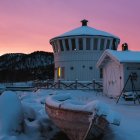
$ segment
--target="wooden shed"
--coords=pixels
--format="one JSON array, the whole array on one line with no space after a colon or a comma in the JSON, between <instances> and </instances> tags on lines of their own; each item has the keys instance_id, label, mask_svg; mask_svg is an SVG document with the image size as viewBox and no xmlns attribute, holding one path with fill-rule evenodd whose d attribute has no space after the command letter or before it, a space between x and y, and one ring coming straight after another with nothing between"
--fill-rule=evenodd
<instances>
[{"instance_id":1,"label":"wooden shed","mask_svg":"<svg viewBox=\"0 0 140 140\"><path fill-rule=\"evenodd\" d=\"M140 88L140 52L136 51L130 51L128 50L124 51L106 50L102 55L98 61L97 63L97 67L101 69L102 67L103 71L103 92L104 94L109 96L110 97L116 97L120 95L122 90L123 89L125 84L126 84L125 89L125 91L131 91L132 89L132 84L131 80L129 80L130 75L136 76L135 77L133 80L134 85L136 90L139 90ZM126 83L127 82L127 85Z\"/></svg>"}]
</instances>

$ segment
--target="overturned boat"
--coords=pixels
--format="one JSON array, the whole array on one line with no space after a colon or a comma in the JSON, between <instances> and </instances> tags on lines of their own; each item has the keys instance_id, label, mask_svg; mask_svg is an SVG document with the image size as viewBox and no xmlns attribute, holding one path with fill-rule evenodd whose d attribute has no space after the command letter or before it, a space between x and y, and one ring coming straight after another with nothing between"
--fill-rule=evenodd
<instances>
[{"instance_id":1,"label":"overturned boat","mask_svg":"<svg viewBox=\"0 0 140 140\"><path fill-rule=\"evenodd\" d=\"M87 105L85 105L85 103L74 101L71 96L67 95L54 95L52 96L47 98L45 107L48 114L50 118L62 131L66 133L70 140L87 140L93 138L98 137L104 134L105 130L109 123L107 119L106 118L106 114L104 110L100 111L98 110L97 112L97 101L95 101L95 103L91 103ZM92 104L92 108L91 109L91 104ZM89 110L93 109L92 110L92 111Z\"/></svg>"}]
</instances>

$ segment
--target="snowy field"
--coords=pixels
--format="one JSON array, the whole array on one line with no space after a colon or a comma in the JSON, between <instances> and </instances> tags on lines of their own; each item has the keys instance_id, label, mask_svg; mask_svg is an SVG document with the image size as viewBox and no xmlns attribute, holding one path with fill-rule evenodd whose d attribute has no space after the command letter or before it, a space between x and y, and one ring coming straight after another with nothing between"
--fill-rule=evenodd
<instances>
[{"instance_id":1,"label":"snowy field","mask_svg":"<svg viewBox=\"0 0 140 140\"><path fill-rule=\"evenodd\" d=\"M45 102L47 97L50 96L57 94L69 94L75 96L78 100L83 99L82 97L88 98L88 101L97 100L106 104L109 105L111 110L120 114L121 118L121 122L120 126L118 126L110 124L103 139L104 140L140 140L140 106L138 103L134 104L134 103L130 101L131 102L120 100L121 101L117 104L116 104L114 99L110 99L100 93L98 93L98 94L93 91L87 91L89 90L84 91L78 90L50 90L40 89L35 92L23 92L19 91L13 92L7 91L3 93L0 97L0 140L56 140L55 137L58 133L60 130L52 123L48 117L46 112L45 111Z\"/></svg>"}]
</instances>

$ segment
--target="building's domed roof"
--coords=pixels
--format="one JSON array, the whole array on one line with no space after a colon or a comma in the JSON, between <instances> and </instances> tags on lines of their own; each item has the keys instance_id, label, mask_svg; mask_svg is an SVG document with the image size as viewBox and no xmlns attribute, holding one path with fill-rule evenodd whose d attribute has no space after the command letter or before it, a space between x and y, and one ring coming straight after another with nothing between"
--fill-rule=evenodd
<instances>
[{"instance_id":1,"label":"building's domed roof","mask_svg":"<svg viewBox=\"0 0 140 140\"><path fill-rule=\"evenodd\" d=\"M109 37L118 38L118 39L120 38L112 34L99 30L96 29L91 27L87 26L87 22L89 21L85 20L82 20L81 23L82 21L82 26L74 29L65 33L55 37L55 38L59 38L73 36L88 36L86 35L93 36L102 36Z\"/></svg>"}]
</instances>

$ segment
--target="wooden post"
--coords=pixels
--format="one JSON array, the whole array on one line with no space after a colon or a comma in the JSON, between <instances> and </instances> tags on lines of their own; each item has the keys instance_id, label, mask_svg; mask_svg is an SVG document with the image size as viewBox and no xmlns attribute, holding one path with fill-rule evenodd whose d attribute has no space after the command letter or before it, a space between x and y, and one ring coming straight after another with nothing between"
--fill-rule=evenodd
<instances>
[{"instance_id":1,"label":"wooden post","mask_svg":"<svg viewBox=\"0 0 140 140\"><path fill-rule=\"evenodd\" d=\"M93 88L95 91L95 80L93 80L92 84L93 82Z\"/></svg>"},{"instance_id":2,"label":"wooden post","mask_svg":"<svg viewBox=\"0 0 140 140\"><path fill-rule=\"evenodd\" d=\"M77 89L78 84L78 80L76 78L75 83L75 89Z\"/></svg>"},{"instance_id":3,"label":"wooden post","mask_svg":"<svg viewBox=\"0 0 140 140\"><path fill-rule=\"evenodd\" d=\"M61 82L59 78L58 80L58 89L60 89L60 82Z\"/></svg>"},{"instance_id":4,"label":"wooden post","mask_svg":"<svg viewBox=\"0 0 140 140\"><path fill-rule=\"evenodd\" d=\"M47 90L49 87L48 78L47 80L47 84L46 82Z\"/></svg>"}]
</instances>

